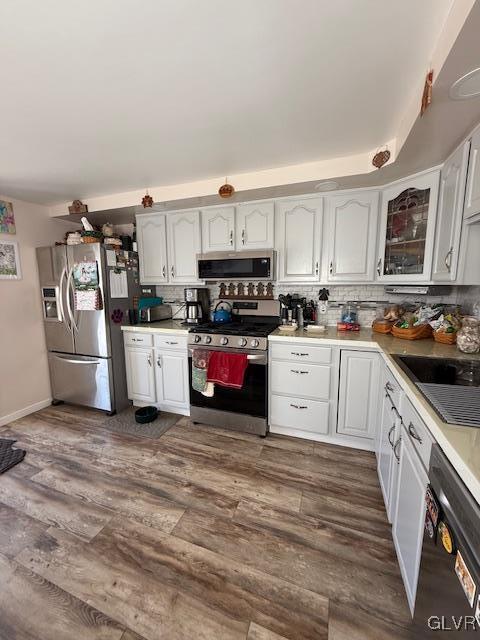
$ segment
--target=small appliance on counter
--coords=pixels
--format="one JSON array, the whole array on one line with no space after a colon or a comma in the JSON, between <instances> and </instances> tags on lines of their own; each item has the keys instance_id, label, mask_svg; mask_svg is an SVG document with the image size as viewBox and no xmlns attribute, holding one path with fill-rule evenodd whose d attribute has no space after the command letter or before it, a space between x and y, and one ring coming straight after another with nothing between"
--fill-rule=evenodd
<instances>
[{"instance_id":1,"label":"small appliance on counter","mask_svg":"<svg viewBox=\"0 0 480 640\"><path fill-rule=\"evenodd\" d=\"M138 303L138 308L139 322L144 323L150 323L173 318L172 317L172 309L170 305L164 304L162 298L152 297L150 298L141 298Z\"/></svg>"},{"instance_id":2,"label":"small appliance on counter","mask_svg":"<svg viewBox=\"0 0 480 640\"><path fill-rule=\"evenodd\" d=\"M189 325L195 325L209 320L210 300L208 288L184 288L184 295L186 306L185 320L184 324Z\"/></svg>"}]
</instances>

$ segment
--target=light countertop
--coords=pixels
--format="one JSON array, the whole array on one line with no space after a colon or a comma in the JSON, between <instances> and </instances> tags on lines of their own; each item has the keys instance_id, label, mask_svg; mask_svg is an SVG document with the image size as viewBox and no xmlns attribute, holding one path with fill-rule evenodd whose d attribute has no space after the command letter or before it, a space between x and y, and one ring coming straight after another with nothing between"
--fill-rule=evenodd
<instances>
[{"instance_id":1,"label":"light countertop","mask_svg":"<svg viewBox=\"0 0 480 640\"><path fill-rule=\"evenodd\" d=\"M131 325L122 325L122 331L145 333L168 333L172 335L187 335L189 328L188 326L182 324L182 320L175 320L169 319L167 320L163 320L156 322Z\"/></svg>"},{"instance_id":2,"label":"light countertop","mask_svg":"<svg viewBox=\"0 0 480 640\"><path fill-rule=\"evenodd\" d=\"M269 341L275 342L288 341L300 341L315 344L371 349L379 352L387 364L405 393L459 475L476 500L480 504L480 429L444 423L414 384L392 358L393 355L409 355L470 360L480 360L480 354L464 354L457 350L456 346L441 344L430 339L409 341L382 334L375 333L368 329L363 329L358 332L337 332L334 327L329 327L325 333L314 335L298 329L293 334L276 331L269 335Z\"/></svg>"}]
</instances>

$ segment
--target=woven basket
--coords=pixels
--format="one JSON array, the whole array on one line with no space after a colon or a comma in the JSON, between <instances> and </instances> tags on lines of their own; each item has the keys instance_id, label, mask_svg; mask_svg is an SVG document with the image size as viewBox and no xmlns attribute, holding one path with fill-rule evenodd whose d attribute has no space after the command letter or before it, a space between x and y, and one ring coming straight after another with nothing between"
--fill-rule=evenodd
<instances>
[{"instance_id":1,"label":"woven basket","mask_svg":"<svg viewBox=\"0 0 480 640\"><path fill-rule=\"evenodd\" d=\"M431 326L427 324L409 328L407 329L402 329L393 325L392 330L392 335L397 338L411 340L431 338L433 331Z\"/></svg>"},{"instance_id":2,"label":"woven basket","mask_svg":"<svg viewBox=\"0 0 480 640\"><path fill-rule=\"evenodd\" d=\"M372 326L372 330L375 332L383 334L387 334L391 333L392 329L393 323L379 323L375 321L373 321Z\"/></svg>"},{"instance_id":3,"label":"woven basket","mask_svg":"<svg viewBox=\"0 0 480 640\"><path fill-rule=\"evenodd\" d=\"M447 344L452 345L456 343L457 337L457 332L448 333L441 331L435 331L433 334L434 340L439 343Z\"/></svg>"}]
</instances>

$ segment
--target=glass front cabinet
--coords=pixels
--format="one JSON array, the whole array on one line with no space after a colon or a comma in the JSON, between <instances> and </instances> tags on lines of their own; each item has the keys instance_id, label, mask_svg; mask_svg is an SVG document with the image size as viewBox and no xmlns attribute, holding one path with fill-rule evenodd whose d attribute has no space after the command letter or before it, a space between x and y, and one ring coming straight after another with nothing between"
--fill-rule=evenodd
<instances>
[{"instance_id":1,"label":"glass front cabinet","mask_svg":"<svg viewBox=\"0 0 480 640\"><path fill-rule=\"evenodd\" d=\"M383 191L381 227L380 231L377 266L377 276L379 281L403 282L426 282L431 280L432 259L440 172L435 171L402 181L388 187Z\"/></svg>"}]
</instances>

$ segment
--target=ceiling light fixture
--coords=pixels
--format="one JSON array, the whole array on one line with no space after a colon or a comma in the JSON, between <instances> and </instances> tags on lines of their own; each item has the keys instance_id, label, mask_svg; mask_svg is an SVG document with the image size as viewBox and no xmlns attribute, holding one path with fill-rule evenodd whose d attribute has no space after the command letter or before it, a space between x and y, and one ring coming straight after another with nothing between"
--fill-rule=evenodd
<instances>
[{"instance_id":1,"label":"ceiling light fixture","mask_svg":"<svg viewBox=\"0 0 480 640\"><path fill-rule=\"evenodd\" d=\"M339 185L339 183L335 181L331 180L327 180L318 183L314 187L316 191L332 191L338 189Z\"/></svg>"},{"instance_id":2,"label":"ceiling light fixture","mask_svg":"<svg viewBox=\"0 0 480 640\"><path fill-rule=\"evenodd\" d=\"M480 67L472 70L458 79L450 88L449 93L450 98L456 100L463 100L473 98L480 96Z\"/></svg>"}]
</instances>

